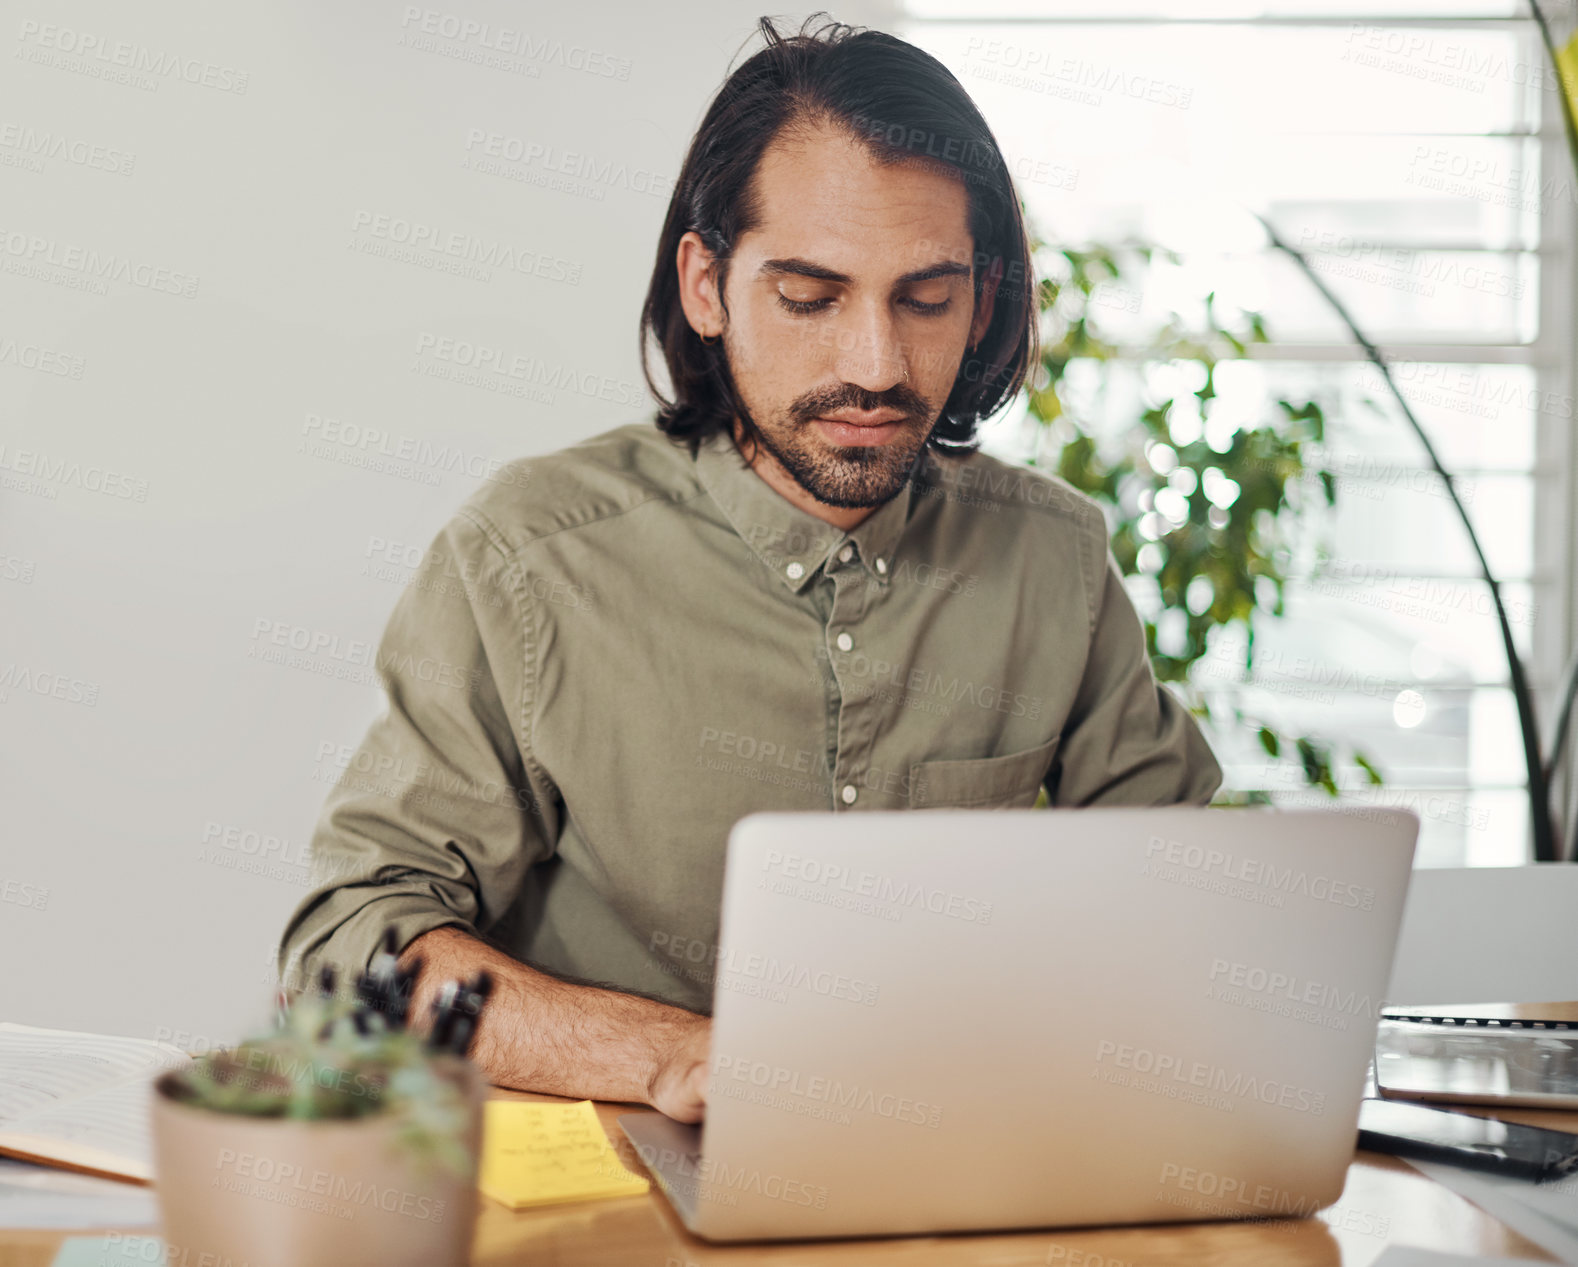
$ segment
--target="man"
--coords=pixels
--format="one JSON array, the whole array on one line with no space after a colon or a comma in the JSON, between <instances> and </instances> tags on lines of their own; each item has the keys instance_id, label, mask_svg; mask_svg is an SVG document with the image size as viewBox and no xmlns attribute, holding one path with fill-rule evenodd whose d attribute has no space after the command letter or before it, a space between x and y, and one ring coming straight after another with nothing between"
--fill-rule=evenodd
<instances>
[{"instance_id":1,"label":"man","mask_svg":"<svg viewBox=\"0 0 1578 1267\"><path fill-rule=\"evenodd\" d=\"M1100 509L1057 478L1010 467L974 451L977 425L1016 394L1036 356L1033 282L1020 210L996 141L961 87L936 60L898 39L834 24L785 39L764 19L767 46L729 77L702 122L675 187L642 320L664 355L670 386L656 423L623 426L557 453L513 462L461 506L396 606L378 652L389 703L327 801L313 841L320 881L285 929L280 965L298 978L320 959L359 972L388 928L426 966L415 1004L421 1013L436 983L488 967L498 981L473 1055L496 1083L572 1096L646 1102L685 1122L702 1118L713 980L753 989L759 966L716 963L724 845L733 822L749 811L1031 806L1043 789L1052 805L1207 803L1222 773L1190 716L1152 677L1141 627L1109 552Z\"/></svg>"}]
</instances>

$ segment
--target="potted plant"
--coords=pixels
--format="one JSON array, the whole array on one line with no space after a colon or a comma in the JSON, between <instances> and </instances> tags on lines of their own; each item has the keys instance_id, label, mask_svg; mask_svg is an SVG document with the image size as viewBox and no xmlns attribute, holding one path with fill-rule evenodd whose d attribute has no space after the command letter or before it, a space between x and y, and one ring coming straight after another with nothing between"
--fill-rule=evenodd
<instances>
[{"instance_id":1,"label":"potted plant","mask_svg":"<svg viewBox=\"0 0 1578 1267\"><path fill-rule=\"evenodd\" d=\"M253 1267L341 1267L349 1263L446 1267L467 1262L476 1210L476 1174L486 1082L464 1054L489 985L484 974L472 988L445 985L429 1038L404 1028L405 1005L419 965L400 975L387 944L351 1000L334 995L332 970L325 970L321 994L298 997L271 1033L205 1056L155 1082L151 1116L163 1235L173 1260Z\"/></svg>"},{"instance_id":2,"label":"potted plant","mask_svg":"<svg viewBox=\"0 0 1578 1267\"><path fill-rule=\"evenodd\" d=\"M1104 506L1116 562L1131 584L1156 678L1174 688L1196 717L1211 723L1213 686L1248 679L1259 628L1285 615L1284 598L1305 529L1319 527L1317 511L1336 506L1339 484L1322 462L1327 408L1321 399L1277 398L1228 428L1216 427L1218 364L1247 357L1250 345L1269 342L1261 314L1224 308L1208 293L1194 311L1155 318L1142 303L1149 270L1178 258L1149 244L1054 246L1031 231L1041 280L1036 297L1043 333L1040 360L1027 389L1027 465L1044 465ZM1286 732L1276 718L1254 715L1234 702L1231 709L1235 726L1253 731L1269 760L1331 797L1338 797L1344 755L1362 785L1380 786L1384 775L1368 753L1338 737ZM1262 804L1271 801L1266 789L1223 787L1214 804ZM1316 562L1324 561L1324 542L1316 540Z\"/></svg>"}]
</instances>

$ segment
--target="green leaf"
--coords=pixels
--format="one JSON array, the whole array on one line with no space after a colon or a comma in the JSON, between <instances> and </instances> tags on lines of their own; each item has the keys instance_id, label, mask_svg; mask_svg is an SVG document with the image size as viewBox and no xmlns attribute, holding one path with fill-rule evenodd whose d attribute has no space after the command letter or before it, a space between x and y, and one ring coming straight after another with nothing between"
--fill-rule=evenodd
<instances>
[{"instance_id":1,"label":"green leaf","mask_svg":"<svg viewBox=\"0 0 1578 1267\"><path fill-rule=\"evenodd\" d=\"M1148 654L1156 679L1193 694L1191 674L1222 631L1243 640L1246 678L1251 667L1257 620L1285 618L1297 561L1324 556L1332 521L1323 516L1304 519L1306 512L1335 504L1336 480L1305 446L1324 442L1327 398L1263 399L1260 416L1245 417L1222 454L1200 439L1179 444L1169 422L1196 408L1207 421L1218 404L1215 367L1220 359L1245 356L1251 344L1271 341L1263 314L1223 303L1217 290L1181 300L1177 311L1138 330L1126 323L1121 341L1110 339L1091 293L1110 280L1143 291L1150 266L1181 263L1177 253L1148 243L1048 243L1030 226L1038 270L1047 276L1037 293L1043 349L1026 397L1031 417L1042 429L1036 442L1039 462L1097 501L1107 518L1112 554L1124 576L1136 576L1140 554L1153 534L1139 531L1152 499L1169 485L1183 492L1184 520L1168 523L1159 541L1161 565L1154 577L1161 608L1183 615L1183 642L1163 655L1155 644L1155 612L1142 621ZM1310 736L1294 741L1268 720L1250 719L1230 697L1217 707L1221 725L1247 726L1273 760L1296 757L1307 783L1337 794L1331 742ZM1183 393L1149 391L1147 376L1152 366L1192 367L1202 386ZM1144 450L1155 441L1171 446L1179 468L1195 472L1194 488L1151 466ZM1228 508L1215 508L1200 480L1211 467L1240 490ZM1210 581L1211 600L1202 612L1188 612L1184 601L1196 577ZM1226 793L1247 804L1267 801L1267 793L1254 790Z\"/></svg>"}]
</instances>

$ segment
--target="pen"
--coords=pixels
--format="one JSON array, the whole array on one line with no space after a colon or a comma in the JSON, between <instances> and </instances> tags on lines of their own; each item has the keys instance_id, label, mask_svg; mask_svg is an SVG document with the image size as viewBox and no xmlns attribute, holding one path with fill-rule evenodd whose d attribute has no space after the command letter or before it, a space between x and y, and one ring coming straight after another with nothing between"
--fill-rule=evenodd
<instances>
[{"instance_id":1,"label":"pen","mask_svg":"<svg viewBox=\"0 0 1578 1267\"><path fill-rule=\"evenodd\" d=\"M392 926L384 929L379 952L375 954L369 967L357 980L356 996L368 1011L378 1014L387 1029L395 1009L392 992L398 968L398 961L395 953L396 935ZM365 1033L365 1021L358 1023L358 1033Z\"/></svg>"},{"instance_id":2,"label":"pen","mask_svg":"<svg viewBox=\"0 0 1578 1267\"><path fill-rule=\"evenodd\" d=\"M440 1051L448 1049L456 1018L455 1006L461 987L457 981L448 981L443 984L433 1005L433 1020L427 1043L430 1050Z\"/></svg>"},{"instance_id":3,"label":"pen","mask_svg":"<svg viewBox=\"0 0 1578 1267\"><path fill-rule=\"evenodd\" d=\"M493 979L487 969L479 970L478 976L461 992L459 1008L460 1015L449 1038L446 1049L463 1057L468 1054L480 1021L480 1016L493 987Z\"/></svg>"},{"instance_id":4,"label":"pen","mask_svg":"<svg viewBox=\"0 0 1578 1267\"><path fill-rule=\"evenodd\" d=\"M408 1022L409 1010L415 982L422 970L424 963L422 956L416 956L412 961L409 967L398 972L394 981L391 1020L397 1028L405 1028Z\"/></svg>"},{"instance_id":5,"label":"pen","mask_svg":"<svg viewBox=\"0 0 1578 1267\"><path fill-rule=\"evenodd\" d=\"M323 964L318 975L319 996L326 1001L333 999L337 982L336 968L331 964ZM318 1031L317 1038L321 1041L327 1040L333 1031L334 1019L331 1013Z\"/></svg>"}]
</instances>

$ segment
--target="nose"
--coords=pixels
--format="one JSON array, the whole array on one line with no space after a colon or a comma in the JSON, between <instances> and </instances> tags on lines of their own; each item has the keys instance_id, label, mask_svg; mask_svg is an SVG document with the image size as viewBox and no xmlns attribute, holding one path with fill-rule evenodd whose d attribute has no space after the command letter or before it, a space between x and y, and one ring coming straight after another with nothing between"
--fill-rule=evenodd
<instances>
[{"instance_id":1,"label":"nose","mask_svg":"<svg viewBox=\"0 0 1578 1267\"><path fill-rule=\"evenodd\" d=\"M873 303L855 308L838 332L838 352L836 370L841 379L871 392L883 392L907 380L906 349L898 337L894 319L885 304Z\"/></svg>"}]
</instances>

